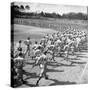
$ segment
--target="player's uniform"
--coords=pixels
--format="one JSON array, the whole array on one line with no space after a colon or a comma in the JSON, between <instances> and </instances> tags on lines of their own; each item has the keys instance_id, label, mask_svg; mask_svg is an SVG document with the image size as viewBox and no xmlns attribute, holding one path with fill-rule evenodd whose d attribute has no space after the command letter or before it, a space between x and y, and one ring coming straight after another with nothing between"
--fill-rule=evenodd
<instances>
[{"instance_id":1,"label":"player's uniform","mask_svg":"<svg viewBox=\"0 0 90 90\"><path fill-rule=\"evenodd\" d=\"M36 57L37 61L36 60L36 64L39 64L40 70L39 78L36 84L37 86L42 77L45 77L47 79L46 71L47 61L47 56L44 54L43 53L40 57Z\"/></svg>"},{"instance_id":2,"label":"player's uniform","mask_svg":"<svg viewBox=\"0 0 90 90\"><path fill-rule=\"evenodd\" d=\"M23 80L24 82L23 77L23 68L24 62L24 58L20 56L19 56L15 58L14 59L14 70L13 68L14 72L14 82L16 87L17 85L18 84L23 84Z\"/></svg>"},{"instance_id":3,"label":"player's uniform","mask_svg":"<svg viewBox=\"0 0 90 90\"><path fill-rule=\"evenodd\" d=\"M43 47L47 46L46 45L46 39L44 38L42 38L40 42Z\"/></svg>"},{"instance_id":4,"label":"player's uniform","mask_svg":"<svg viewBox=\"0 0 90 90\"><path fill-rule=\"evenodd\" d=\"M67 60L68 60L69 49L69 45L68 44L64 46L64 59Z\"/></svg>"},{"instance_id":5,"label":"player's uniform","mask_svg":"<svg viewBox=\"0 0 90 90\"><path fill-rule=\"evenodd\" d=\"M74 51L75 47L73 42L70 47L71 51L71 54L74 55Z\"/></svg>"},{"instance_id":6,"label":"player's uniform","mask_svg":"<svg viewBox=\"0 0 90 90\"><path fill-rule=\"evenodd\" d=\"M78 36L76 39L76 48L79 52L79 45L81 40Z\"/></svg>"},{"instance_id":7,"label":"player's uniform","mask_svg":"<svg viewBox=\"0 0 90 90\"><path fill-rule=\"evenodd\" d=\"M15 49L14 53L14 57L18 56L21 52L22 53L23 48L21 43L16 43L15 47L14 51Z\"/></svg>"},{"instance_id":8,"label":"player's uniform","mask_svg":"<svg viewBox=\"0 0 90 90\"><path fill-rule=\"evenodd\" d=\"M27 47L25 55L28 53L28 56L30 56L30 45L32 44L31 41L32 40L28 40L24 41L24 42Z\"/></svg>"}]
</instances>

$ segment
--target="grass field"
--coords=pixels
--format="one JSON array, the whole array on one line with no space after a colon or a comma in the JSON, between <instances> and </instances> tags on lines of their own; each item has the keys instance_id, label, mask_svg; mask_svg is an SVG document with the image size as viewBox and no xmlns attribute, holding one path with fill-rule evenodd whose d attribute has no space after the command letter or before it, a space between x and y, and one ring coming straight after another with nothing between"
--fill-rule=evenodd
<instances>
[{"instance_id":1,"label":"grass field","mask_svg":"<svg viewBox=\"0 0 90 90\"><path fill-rule=\"evenodd\" d=\"M41 19L18 19L20 18L16 19L18 18L14 19L14 22L17 24L27 25L34 26L38 27L47 28L53 29L59 31L63 31L68 29L69 30L77 29L78 30L86 30L88 27L88 21L86 20L77 20L63 19L54 19L48 18L48 20L43 19L45 20Z\"/></svg>"},{"instance_id":2,"label":"grass field","mask_svg":"<svg viewBox=\"0 0 90 90\"><path fill-rule=\"evenodd\" d=\"M56 85L61 85L78 84L84 84L88 83L88 69L87 65L88 57L87 50L84 50L81 52L76 53L76 55L72 56L69 55L69 61L64 61L62 57L57 57L55 58L56 62L48 62L47 73L48 77L49 75L49 80L44 80L46 79L42 78L39 84L39 86L44 86L51 85L49 86ZM66 20L48 20L35 20L27 19L29 20L24 19L20 20L19 18L17 23L16 21L14 25L14 41L17 42L17 41L26 39L29 35L30 36L32 41L36 41L35 40L39 41L45 34L50 33L54 33L58 31L63 31L67 29L71 30L75 29L79 30L83 30L88 33L87 25L87 21L83 21L75 20L77 21L70 20L72 21ZM24 68L25 72L24 73L24 78L25 78L27 82L28 83L19 87L22 87L35 86L36 82L38 78L39 70L40 70L38 66L37 66L32 69L31 68L34 61L29 58L31 57L27 57L26 60L26 64Z\"/></svg>"},{"instance_id":3,"label":"grass field","mask_svg":"<svg viewBox=\"0 0 90 90\"><path fill-rule=\"evenodd\" d=\"M14 23L17 25L14 25L14 30L15 28L14 32L15 36L15 41L16 41L20 38L21 40L21 38L23 39L28 38L26 37L30 35L32 39L39 39L43 37L43 35L45 35L47 33L53 33L59 31L72 30L76 29L74 30L79 30L83 31L82 30L86 32L87 34L88 32L88 21L86 20L74 20L60 19L52 19L48 18L48 20L38 19L19 19L15 18L14 21ZM21 29L22 31L22 32L20 31ZM19 24L19 28L18 26Z\"/></svg>"}]
</instances>

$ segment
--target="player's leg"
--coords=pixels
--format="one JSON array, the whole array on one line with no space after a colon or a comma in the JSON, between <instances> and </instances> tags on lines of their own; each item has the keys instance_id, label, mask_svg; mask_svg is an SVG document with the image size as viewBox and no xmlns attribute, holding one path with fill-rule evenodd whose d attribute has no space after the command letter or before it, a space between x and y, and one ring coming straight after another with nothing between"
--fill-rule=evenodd
<instances>
[{"instance_id":1,"label":"player's leg","mask_svg":"<svg viewBox=\"0 0 90 90\"><path fill-rule=\"evenodd\" d=\"M28 56L30 56L30 47L28 45Z\"/></svg>"},{"instance_id":2,"label":"player's leg","mask_svg":"<svg viewBox=\"0 0 90 90\"><path fill-rule=\"evenodd\" d=\"M73 56L74 54L74 48L75 47L71 48L71 52Z\"/></svg>"},{"instance_id":3,"label":"player's leg","mask_svg":"<svg viewBox=\"0 0 90 90\"><path fill-rule=\"evenodd\" d=\"M65 51L64 54L64 60L68 60L68 51Z\"/></svg>"},{"instance_id":4,"label":"player's leg","mask_svg":"<svg viewBox=\"0 0 90 90\"><path fill-rule=\"evenodd\" d=\"M48 75L46 75L47 63L45 63L44 68L43 74L46 80L47 78L48 80Z\"/></svg>"},{"instance_id":5,"label":"player's leg","mask_svg":"<svg viewBox=\"0 0 90 90\"><path fill-rule=\"evenodd\" d=\"M25 53L25 57L28 52L28 48L27 48Z\"/></svg>"},{"instance_id":6,"label":"player's leg","mask_svg":"<svg viewBox=\"0 0 90 90\"><path fill-rule=\"evenodd\" d=\"M40 67L40 71L39 78L36 83L37 87L39 85L39 81L42 79L44 71L44 67L41 63Z\"/></svg>"},{"instance_id":7,"label":"player's leg","mask_svg":"<svg viewBox=\"0 0 90 90\"><path fill-rule=\"evenodd\" d=\"M43 76L40 76L36 83L36 86L40 85L39 84L39 82Z\"/></svg>"},{"instance_id":8,"label":"player's leg","mask_svg":"<svg viewBox=\"0 0 90 90\"><path fill-rule=\"evenodd\" d=\"M55 63L55 55L53 51L52 54L52 59Z\"/></svg>"}]
</instances>

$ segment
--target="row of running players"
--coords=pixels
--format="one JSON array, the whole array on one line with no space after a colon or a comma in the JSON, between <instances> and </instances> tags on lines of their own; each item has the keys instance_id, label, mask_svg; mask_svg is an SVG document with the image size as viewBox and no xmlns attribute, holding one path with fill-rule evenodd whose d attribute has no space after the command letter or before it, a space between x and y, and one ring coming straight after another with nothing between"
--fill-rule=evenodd
<instances>
[{"instance_id":1,"label":"row of running players","mask_svg":"<svg viewBox=\"0 0 90 90\"><path fill-rule=\"evenodd\" d=\"M53 52L54 54L55 52L60 54L61 56L62 52L63 51L65 59L66 58L67 58L70 50L73 56L76 49L80 50L80 44L82 44L87 40L87 36L85 32L81 31L68 31L70 32L66 32L60 33L60 32L48 35L48 34L41 39L40 43L39 44L36 40L35 43L34 45L33 45L30 39L30 37L28 37L26 41L24 41L25 46L23 47L27 46L26 47L24 50L25 55L28 53L29 56L31 52L33 52L33 56L37 56L37 55L46 51L51 53L53 56ZM21 52L20 51L19 49L21 48L23 49L22 45L22 41L20 40L17 46L14 47L16 47L15 50L15 54L16 56L17 52Z\"/></svg>"},{"instance_id":2,"label":"row of running players","mask_svg":"<svg viewBox=\"0 0 90 90\"><path fill-rule=\"evenodd\" d=\"M52 56L52 60L56 61L54 59L54 55L56 51L56 53L58 52L61 56L61 49L64 53L64 59L66 59L67 60L70 49L73 56L74 54L74 52L76 48L78 49L81 41L82 43L86 41L87 36L85 32L77 31L66 31L68 32L64 32L62 33L60 32L48 35L48 34L42 38L39 44L38 43L36 40L34 45L33 46L30 38L31 37L26 38L28 39L24 41L24 43L26 46L26 50L23 54L22 41L20 40L15 50L14 61L24 61L26 54L28 53L29 56L30 54L30 53L33 49L35 62L32 67L32 69L35 65L39 65L40 67L40 72L39 79L37 81L36 85L40 84L39 83L39 82L44 75L47 80L48 78L46 74L46 69L48 57L47 58L47 53L50 53Z\"/></svg>"}]
</instances>

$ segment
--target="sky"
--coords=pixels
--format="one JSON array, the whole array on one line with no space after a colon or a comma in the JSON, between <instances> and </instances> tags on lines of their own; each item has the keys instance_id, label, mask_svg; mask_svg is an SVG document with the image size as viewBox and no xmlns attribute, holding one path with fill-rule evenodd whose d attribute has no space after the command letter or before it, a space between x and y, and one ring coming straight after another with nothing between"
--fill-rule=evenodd
<instances>
[{"instance_id":1,"label":"sky","mask_svg":"<svg viewBox=\"0 0 90 90\"><path fill-rule=\"evenodd\" d=\"M42 11L45 12L54 13L52 12L56 13L61 14L61 15L65 13L71 13L69 12L79 13L79 12L87 14L87 6L78 6L68 5L64 5L50 4L36 3L32 3L28 2L24 3L26 2L16 2L13 4L20 6L21 5L25 5L23 6L29 5L30 6L30 10L27 11L30 12L37 12L38 13Z\"/></svg>"}]
</instances>

